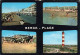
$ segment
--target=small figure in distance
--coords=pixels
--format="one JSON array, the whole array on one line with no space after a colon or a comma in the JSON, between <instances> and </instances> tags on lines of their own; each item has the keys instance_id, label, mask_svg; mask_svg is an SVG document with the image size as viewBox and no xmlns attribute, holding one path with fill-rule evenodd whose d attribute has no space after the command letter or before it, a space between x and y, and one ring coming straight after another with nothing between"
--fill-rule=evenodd
<instances>
[{"instance_id":1,"label":"small figure in distance","mask_svg":"<svg viewBox=\"0 0 80 55\"><path fill-rule=\"evenodd\" d=\"M52 13L51 15L52 19L54 17L54 13Z\"/></svg>"}]
</instances>

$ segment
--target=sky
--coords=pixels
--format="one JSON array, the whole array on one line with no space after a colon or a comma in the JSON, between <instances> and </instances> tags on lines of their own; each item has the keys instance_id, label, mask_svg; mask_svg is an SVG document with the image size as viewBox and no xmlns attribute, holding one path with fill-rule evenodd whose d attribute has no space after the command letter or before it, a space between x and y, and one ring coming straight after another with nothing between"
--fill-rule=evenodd
<instances>
[{"instance_id":1,"label":"sky","mask_svg":"<svg viewBox=\"0 0 80 55\"><path fill-rule=\"evenodd\" d=\"M2 37L7 37L7 36L11 37L11 36L20 34L25 35L29 35L30 33L30 36L36 35L36 32L26 31L19 31L7 30L2 30Z\"/></svg>"},{"instance_id":2,"label":"sky","mask_svg":"<svg viewBox=\"0 0 80 55\"><path fill-rule=\"evenodd\" d=\"M32 5L33 4L35 4L35 2L26 2L28 3L24 2L19 3L21 2L14 2L16 3L10 2L4 2L6 3L2 3L2 13L5 13L18 11L24 8L26 8Z\"/></svg>"},{"instance_id":3,"label":"sky","mask_svg":"<svg viewBox=\"0 0 80 55\"><path fill-rule=\"evenodd\" d=\"M49 32L44 32L43 35L43 44L62 44L62 31L53 31ZM66 30L68 31L64 31L65 41L65 45L77 45L77 30Z\"/></svg>"},{"instance_id":4,"label":"sky","mask_svg":"<svg viewBox=\"0 0 80 55\"><path fill-rule=\"evenodd\" d=\"M52 7L59 6L57 7L69 6L77 6L77 3L75 2L44 2L43 5L43 7Z\"/></svg>"}]
</instances>

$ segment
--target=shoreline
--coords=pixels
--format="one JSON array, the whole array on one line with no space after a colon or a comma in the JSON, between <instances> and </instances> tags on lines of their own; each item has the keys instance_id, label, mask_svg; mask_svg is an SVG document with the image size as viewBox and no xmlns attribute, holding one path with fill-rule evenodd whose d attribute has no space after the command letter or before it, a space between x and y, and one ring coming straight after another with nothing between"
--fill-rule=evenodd
<instances>
[{"instance_id":1,"label":"shoreline","mask_svg":"<svg viewBox=\"0 0 80 55\"><path fill-rule=\"evenodd\" d=\"M13 17L13 21L9 22L4 22L3 21L2 26L8 26L17 25L21 25L20 22L20 20L23 20L20 16L16 15L12 15ZM26 24L28 24L27 22Z\"/></svg>"},{"instance_id":2,"label":"shoreline","mask_svg":"<svg viewBox=\"0 0 80 55\"><path fill-rule=\"evenodd\" d=\"M76 12L72 13L74 12L71 13L71 12L67 14L67 12L65 11L53 11L47 10L43 10L43 13L49 13L52 17L59 17L57 16L64 17L73 17L77 18L77 13ZM53 13L53 16L52 15Z\"/></svg>"}]
</instances>

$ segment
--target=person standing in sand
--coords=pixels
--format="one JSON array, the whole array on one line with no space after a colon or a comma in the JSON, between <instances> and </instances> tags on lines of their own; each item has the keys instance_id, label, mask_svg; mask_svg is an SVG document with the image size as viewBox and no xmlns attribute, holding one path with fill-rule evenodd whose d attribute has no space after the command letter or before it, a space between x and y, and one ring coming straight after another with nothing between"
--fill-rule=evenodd
<instances>
[{"instance_id":1,"label":"person standing in sand","mask_svg":"<svg viewBox=\"0 0 80 55\"><path fill-rule=\"evenodd\" d=\"M13 21L13 17L11 15L10 19L11 17L11 21Z\"/></svg>"},{"instance_id":2,"label":"person standing in sand","mask_svg":"<svg viewBox=\"0 0 80 55\"><path fill-rule=\"evenodd\" d=\"M66 16L70 15L68 14L70 13L66 12Z\"/></svg>"},{"instance_id":3,"label":"person standing in sand","mask_svg":"<svg viewBox=\"0 0 80 55\"><path fill-rule=\"evenodd\" d=\"M10 15L8 13L7 17L7 21L10 22Z\"/></svg>"}]
</instances>

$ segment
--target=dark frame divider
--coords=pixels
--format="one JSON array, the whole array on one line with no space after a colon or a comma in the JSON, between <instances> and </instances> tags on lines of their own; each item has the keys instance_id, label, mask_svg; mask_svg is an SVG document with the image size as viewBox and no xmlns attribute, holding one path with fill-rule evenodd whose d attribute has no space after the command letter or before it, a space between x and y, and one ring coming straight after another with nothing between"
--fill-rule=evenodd
<instances>
[{"instance_id":1,"label":"dark frame divider","mask_svg":"<svg viewBox=\"0 0 80 55\"><path fill-rule=\"evenodd\" d=\"M80 55L80 2L78 2L78 52Z\"/></svg>"},{"instance_id":2,"label":"dark frame divider","mask_svg":"<svg viewBox=\"0 0 80 55\"><path fill-rule=\"evenodd\" d=\"M1 1L0 4L0 54L1 52L1 34L2 36L1 31L2 29L1 24L2 26L1 17Z\"/></svg>"}]
</instances>

